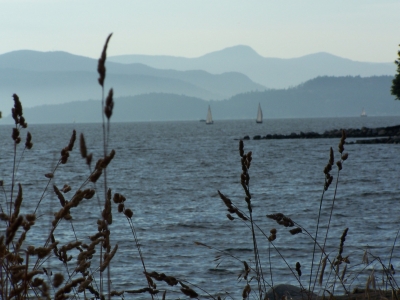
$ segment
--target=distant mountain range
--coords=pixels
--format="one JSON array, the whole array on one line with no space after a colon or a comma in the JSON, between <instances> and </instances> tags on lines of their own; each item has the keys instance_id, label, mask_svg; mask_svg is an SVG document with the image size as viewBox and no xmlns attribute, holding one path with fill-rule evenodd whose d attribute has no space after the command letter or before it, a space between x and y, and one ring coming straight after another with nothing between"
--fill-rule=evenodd
<instances>
[{"instance_id":1,"label":"distant mountain range","mask_svg":"<svg viewBox=\"0 0 400 300\"><path fill-rule=\"evenodd\" d=\"M112 122L153 121L194 120L205 119L208 105L212 108L214 121L225 119L255 119L258 103L262 106L265 119L277 118L332 117L342 117L359 116L364 107L368 116L400 116L400 101L395 101L390 92L392 76L380 76L364 78L360 77L329 77L325 76L313 79L293 88L250 92L239 94L223 101L206 101L202 99L183 95L160 93L151 93L128 97L116 97ZM88 100L55 105L44 105L31 108L24 108L24 115L28 123L47 123L100 122L100 100ZM13 119L9 116L0 120L0 124L11 123Z\"/></svg>"},{"instance_id":2,"label":"distant mountain range","mask_svg":"<svg viewBox=\"0 0 400 300\"><path fill-rule=\"evenodd\" d=\"M26 107L45 104L56 104L80 100L94 99L100 99L101 95L100 88L97 82L97 60L85 57L74 55L64 52L41 52L26 50L21 50L0 55L0 99L10 99L11 108L11 94L16 93L20 96ZM196 97L207 100L220 100L228 98L236 94L250 91L265 90L265 87L252 81L246 76L237 72L227 72L220 74L211 74L203 70L185 71L165 70L157 69L141 64L121 64L107 61L106 65L107 71L106 86L114 88L116 97L131 96L154 92L179 94ZM0 110L6 110L3 105Z\"/></svg>"},{"instance_id":3,"label":"distant mountain range","mask_svg":"<svg viewBox=\"0 0 400 300\"><path fill-rule=\"evenodd\" d=\"M318 53L291 59L266 58L259 55L248 46L237 46L218 51L196 58L134 55L109 57L106 63L107 73L105 84L106 89L113 88L116 101L115 121L182 120L203 119L208 102L212 105L213 115L217 119L254 118L255 108L260 102L264 108L264 116L269 118L341 116L351 116L358 115L364 106L368 115L400 115L399 105L390 94L391 79L395 72L395 63L370 63L353 61L325 53ZM11 95L15 93L19 95L27 115L31 115L31 122L45 123L64 122L87 122L100 121L100 116L89 114L101 98L101 89L97 82L97 60L60 51L52 52L42 52L27 50L21 50L0 55L0 109L4 116L8 115L13 104Z\"/></svg>"},{"instance_id":4,"label":"distant mountain range","mask_svg":"<svg viewBox=\"0 0 400 300\"><path fill-rule=\"evenodd\" d=\"M253 81L263 85L268 88L286 88L296 86L306 81L319 76L360 76L364 77L386 75L394 76L396 69L395 64L391 62L385 63L379 63L361 62L343 58L327 53L316 53L297 58L286 59L262 57L249 46L239 45L210 53L200 57L194 58L190 58L167 56L135 55L126 55L112 56L108 58L110 61L127 64L136 63L141 63L159 69L171 69L184 71L189 70L203 70L215 74L220 74L226 72L240 72L247 76Z\"/></svg>"}]
</instances>

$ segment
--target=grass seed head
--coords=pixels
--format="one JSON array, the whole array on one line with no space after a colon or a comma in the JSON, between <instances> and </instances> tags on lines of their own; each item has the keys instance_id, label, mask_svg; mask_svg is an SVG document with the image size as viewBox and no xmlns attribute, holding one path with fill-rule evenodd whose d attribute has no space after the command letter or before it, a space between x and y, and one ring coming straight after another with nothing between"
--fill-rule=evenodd
<instances>
[{"instance_id":1,"label":"grass seed head","mask_svg":"<svg viewBox=\"0 0 400 300\"><path fill-rule=\"evenodd\" d=\"M81 133L80 138L80 151L82 158L86 158L87 156L87 149L83 133Z\"/></svg>"},{"instance_id":2,"label":"grass seed head","mask_svg":"<svg viewBox=\"0 0 400 300\"><path fill-rule=\"evenodd\" d=\"M91 199L95 194L95 190L93 189L86 189L84 192L84 198L87 199Z\"/></svg>"},{"instance_id":3,"label":"grass seed head","mask_svg":"<svg viewBox=\"0 0 400 300\"><path fill-rule=\"evenodd\" d=\"M199 295L192 289L188 287L184 287L186 288L181 288L182 293L191 298L198 298Z\"/></svg>"},{"instance_id":4,"label":"grass seed head","mask_svg":"<svg viewBox=\"0 0 400 300\"><path fill-rule=\"evenodd\" d=\"M226 215L229 220L233 221L235 219L232 215L228 214Z\"/></svg>"},{"instance_id":5,"label":"grass seed head","mask_svg":"<svg viewBox=\"0 0 400 300\"><path fill-rule=\"evenodd\" d=\"M244 288L242 292L242 295L243 299L247 299L251 291L251 288L249 284L247 284Z\"/></svg>"},{"instance_id":6,"label":"grass seed head","mask_svg":"<svg viewBox=\"0 0 400 300\"><path fill-rule=\"evenodd\" d=\"M113 96L113 89L111 89L110 88L109 93L106 99L106 103L104 108L104 112L108 120L111 118L112 113L114 105Z\"/></svg>"},{"instance_id":7,"label":"grass seed head","mask_svg":"<svg viewBox=\"0 0 400 300\"><path fill-rule=\"evenodd\" d=\"M236 210L236 215L240 218L245 221L248 221L248 218L242 214L239 210Z\"/></svg>"},{"instance_id":8,"label":"grass seed head","mask_svg":"<svg viewBox=\"0 0 400 300\"><path fill-rule=\"evenodd\" d=\"M58 198L62 207L64 207L66 203L66 201L64 197L57 187L55 186L57 185L53 185L53 187L54 191Z\"/></svg>"},{"instance_id":9,"label":"grass seed head","mask_svg":"<svg viewBox=\"0 0 400 300\"><path fill-rule=\"evenodd\" d=\"M23 194L22 185L20 184L18 184L18 193L14 203L14 211L12 216L12 220L14 220L18 217L23 198Z\"/></svg>"},{"instance_id":10,"label":"grass seed head","mask_svg":"<svg viewBox=\"0 0 400 300\"><path fill-rule=\"evenodd\" d=\"M218 190L218 193L221 199L228 208L231 209L232 207L232 203L230 199L228 198Z\"/></svg>"},{"instance_id":11,"label":"grass seed head","mask_svg":"<svg viewBox=\"0 0 400 300\"><path fill-rule=\"evenodd\" d=\"M347 137L346 132L343 128L342 131L342 135L341 140L345 141Z\"/></svg>"},{"instance_id":12,"label":"grass seed head","mask_svg":"<svg viewBox=\"0 0 400 300\"><path fill-rule=\"evenodd\" d=\"M243 140L240 140L239 143L239 152L241 157L243 157L244 153L244 145Z\"/></svg>"},{"instance_id":13,"label":"grass seed head","mask_svg":"<svg viewBox=\"0 0 400 300\"><path fill-rule=\"evenodd\" d=\"M34 222L36 219L36 215L34 214L27 214L25 217L28 222Z\"/></svg>"},{"instance_id":14,"label":"grass seed head","mask_svg":"<svg viewBox=\"0 0 400 300\"><path fill-rule=\"evenodd\" d=\"M23 116L23 112L22 105L17 94L13 94L14 106L12 109L12 117L14 120L16 125L20 124L19 125L24 128L27 128L28 123L27 125Z\"/></svg>"},{"instance_id":15,"label":"grass seed head","mask_svg":"<svg viewBox=\"0 0 400 300\"><path fill-rule=\"evenodd\" d=\"M91 276L89 276L88 279L81 283L78 288L78 292L83 292L89 285L90 284L91 284L93 280Z\"/></svg>"},{"instance_id":16,"label":"grass seed head","mask_svg":"<svg viewBox=\"0 0 400 300\"><path fill-rule=\"evenodd\" d=\"M60 190L64 193L68 193L67 192L71 191L71 187L67 184L64 184L63 188Z\"/></svg>"},{"instance_id":17,"label":"grass seed head","mask_svg":"<svg viewBox=\"0 0 400 300\"><path fill-rule=\"evenodd\" d=\"M25 118L22 116L20 116L20 124L22 128L27 128L27 123L25 122Z\"/></svg>"},{"instance_id":18,"label":"grass seed head","mask_svg":"<svg viewBox=\"0 0 400 300\"><path fill-rule=\"evenodd\" d=\"M104 82L106 75L105 60L106 62L106 54L109 41L112 35L112 32L107 38L102 51L100 59L98 61L98 66L97 70L99 74L99 76L98 81L101 86L104 87Z\"/></svg>"},{"instance_id":19,"label":"grass seed head","mask_svg":"<svg viewBox=\"0 0 400 300\"><path fill-rule=\"evenodd\" d=\"M322 285L324 273L326 266L328 256L325 256L321 261L321 267L319 275L319 283L320 287Z\"/></svg>"},{"instance_id":20,"label":"grass seed head","mask_svg":"<svg viewBox=\"0 0 400 300\"><path fill-rule=\"evenodd\" d=\"M302 229L298 227L297 228L291 229L289 232L293 235L295 235L302 232Z\"/></svg>"},{"instance_id":21,"label":"grass seed head","mask_svg":"<svg viewBox=\"0 0 400 300\"><path fill-rule=\"evenodd\" d=\"M118 204L119 202L120 204L120 200L119 193L115 193L113 199L114 203Z\"/></svg>"},{"instance_id":22,"label":"grass seed head","mask_svg":"<svg viewBox=\"0 0 400 300\"><path fill-rule=\"evenodd\" d=\"M10 244L14 237L19 227L22 225L23 221L23 217L21 215L7 228L6 233L6 245Z\"/></svg>"},{"instance_id":23,"label":"grass seed head","mask_svg":"<svg viewBox=\"0 0 400 300\"><path fill-rule=\"evenodd\" d=\"M324 174L329 174L329 173L332 169L332 164L328 163L325 167L324 170Z\"/></svg>"},{"instance_id":24,"label":"grass seed head","mask_svg":"<svg viewBox=\"0 0 400 300\"><path fill-rule=\"evenodd\" d=\"M5 221L9 221L10 219L9 215L8 215L4 213L0 213L0 220Z\"/></svg>"},{"instance_id":25,"label":"grass seed head","mask_svg":"<svg viewBox=\"0 0 400 300\"><path fill-rule=\"evenodd\" d=\"M17 94L13 94L14 106L15 114L18 116L22 116L23 112L22 105L19 99L19 96Z\"/></svg>"},{"instance_id":26,"label":"grass seed head","mask_svg":"<svg viewBox=\"0 0 400 300\"><path fill-rule=\"evenodd\" d=\"M89 178L90 181L94 183L99 179L102 174L102 169L95 169L97 170L93 173L91 175Z\"/></svg>"},{"instance_id":27,"label":"grass seed head","mask_svg":"<svg viewBox=\"0 0 400 300\"><path fill-rule=\"evenodd\" d=\"M133 213L131 209L127 208L128 209L125 209L124 213L126 216L127 217L131 219L133 217Z\"/></svg>"},{"instance_id":28,"label":"grass seed head","mask_svg":"<svg viewBox=\"0 0 400 300\"><path fill-rule=\"evenodd\" d=\"M92 161L92 153L91 153L87 155L86 160L87 165L90 166Z\"/></svg>"},{"instance_id":29,"label":"grass seed head","mask_svg":"<svg viewBox=\"0 0 400 300\"><path fill-rule=\"evenodd\" d=\"M301 269L301 265L298 261L296 264L296 270L299 277L301 277L302 274Z\"/></svg>"},{"instance_id":30,"label":"grass seed head","mask_svg":"<svg viewBox=\"0 0 400 300\"><path fill-rule=\"evenodd\" d=\"M332 147L330 147L330 153L329 164L332 165L334 164L334 153Z\"/></svg>"},{"instance_id":31,"label":"grass seed head","mask_svg":"<svg viewBox=\"0 0 400 300\"><path fill-rule=\"evenodd\" d=\"M25 144L26 147L29 151L32 148L33 144L31 141L32 140L32 136L29 131L28 133L27 131L27 136Z\"/></svg>"},{"instance_id":32,"label":"grass seed head","mask_svg":"<svg viewBox=\"0 0 400 300\"><path fill-rule=\"evenodd\" d=\"M73 132L70 139L68 146L68 151L72 151L73 149L74 144L76 139L76 130L73 130Z\"/></svg>"},{"instance_id":33,"label":"grass seed head","mask_svg":"<svg viewBox=\"0 0 400 300\"><path fill-rule=\"evenodd\" d=\"M18 128L13 128L12 134L12 138L17 144L17 140L19 137L20 132Z\"/></svg>"},{"instance_id":34,"label":"grass seed head","mask_svg":"<svg viewBox=\"0 0 400 300\"><path fill-rule=\"evenodd\" d=\"M114 158L115 154L115 150L113 148L108 156L105 156L100 165L101 168L106 168L113 158Z\"/></svg>"},{"instance_id":35,"label":"grass seed head","mask_svg":"<svg viewBox=\"0 0 400 300\"><path fill-rule=\"evenodd\" d=\"M338 148L339 153L341 153L342 154L344 150L344 142L342 139L339 143Z\"/></svg>"}]
</instances>

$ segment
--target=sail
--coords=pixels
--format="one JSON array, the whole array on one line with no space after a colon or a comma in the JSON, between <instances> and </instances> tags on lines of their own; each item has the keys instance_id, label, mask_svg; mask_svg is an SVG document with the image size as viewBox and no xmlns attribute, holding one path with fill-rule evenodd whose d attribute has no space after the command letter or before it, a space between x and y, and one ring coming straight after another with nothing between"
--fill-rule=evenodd
<instances>
[{"instance_id":1,"label":"sail","mask_svg":"<svg viewBox=\"0 0 400 300\"><path fill-rule=\"evenodd\" d=\"M364 108L362 110L361 117L366 117L367 115Z\"/></svg>"},{"instance_id":2,"label":"sail","mask_svg":"<svg viewBox=\"0 0 400 300\"><path fill-rule=\"evenodd\" d=\"M259 103L257 115L256 122L258 123L262 123L263 121L263 116L261 108L260 103Z\"/></svg>"},{"instance_id":3,"label":"sail","mask_svg":"<svg viewBox=\"0 0 400 300\"><path fill-rule=\"evenodd\" d=\"M209 105L208 107L208 111L207 115L206 124L213 124L212 115L211 110Z\"/></svg>"}]
</instances>

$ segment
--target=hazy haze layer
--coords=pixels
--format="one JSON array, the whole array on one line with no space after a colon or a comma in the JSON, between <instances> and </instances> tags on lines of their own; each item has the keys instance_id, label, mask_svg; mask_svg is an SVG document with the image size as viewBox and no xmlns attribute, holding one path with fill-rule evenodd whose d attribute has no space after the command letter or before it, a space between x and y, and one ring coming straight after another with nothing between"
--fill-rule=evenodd
<instances>
[{"instance_id":1,"label":"hazy haze layer","mask_svg":"<svg viewBox=\"0 0 400 300\"><path fill-rule=\"evenodd\" d=\"M364 107L369 117L378 116L400 116L400 106L398 101L394 101L389 89L393 77L387 76L380 77L319 77L294 88L279 90L269 90L261 92L250 92L237 95L227 100L221 101L208 101L198 98L181 95L161 93L144 94L130 97L118 97L114 99L115 103L113 114L113 122L162 121L176 121L205 119L208 105L211 105L214 121L230 119L255 119L259 102L263 110L264 119L289 118L350 117L359 116ZM47 105L24 109L24 115L30 123L46 123L101 122L101 114L96 112L101 110L101 100L92 100L88 101L79 101L56 105ZM3 119L4 123L11 123L13 119L9 116Z\"/></svg>"},{"instance_id":2,"label":"hazy haze layer","mask_svg":"<svg viewBox=\"0 0 400 300\"><path fill-rule=\"evenodd\" d=\"M248 46L239 45L210 53L197 58L189 58L169 56L127 55L109 57L110 61L122 63L142 63L155 68L165 69L186 70L203 70L215 74L219 74L225 72L239 72L245 74L252 80L269 88L286 88L290 86L294 86L318 76L345 76L349 75L354 76L367 76L394 75L396 68L393 63L372 63L355 61L343 58L327 53L317 53L297 58L287 59L262 57L258 53Z\"/></svg>"},{"instance_id":3,"label":"hazy haze layer","mask_svg":"<svg viewBox=\"0 0 400 300\"><path fill-rule=\"evenodd\" d=\"M158 55L170 55L188 57L197 57L216 50L241 44L249 45L264 57L292 58L320 52L325 52L358 61L383 62L391 62L395 59L399 41L398 26L398 15L400 4L399 0L347 0L325 1L318 0L296 1L256 0L250 3L239 0L193 0L189 1L173 0L166 1L154 0L141 1L123 0L118 1L92 0L79 1L75 0L1 0L2 17L0 21L1 29L0 54L21 49L29 49L43 51L61 50L94 58L99 57L105 38L110 32L114 34L108 50L108 55L135 54Z\"/></svg>"}]
</instances>

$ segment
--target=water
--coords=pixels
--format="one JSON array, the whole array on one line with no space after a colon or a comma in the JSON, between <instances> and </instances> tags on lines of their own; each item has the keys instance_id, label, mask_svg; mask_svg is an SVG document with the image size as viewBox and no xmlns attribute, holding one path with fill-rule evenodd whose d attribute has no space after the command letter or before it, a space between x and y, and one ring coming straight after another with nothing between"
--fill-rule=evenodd
<instances>
[{"instance_id":1,"label":"water","mask_svg":"<svg viewBox=\"0 0 400 300\"><path fill-rule=\"evenodd\" d=\"M251 234L245 223L239 220L229 221L226 216L227 210L217 193L218 189L246 212L244 193L240 184L241 167L237 139L247 135L286 134L313 131L321 133L329 129L391 126L400 124L400 119L395 117L370 117L364 118L298 119L267 120L257 125L253 120L227 121L216 121L210 126L200 122L117 123L111 125L110 147L117 153L108 170L108 184L112 191L123 194L127 198L126 205L134 211L133 221L139 238L147 270L161 272L189 281L214 295L228 292L238 299L246 282L236 280L243 268L242 259L252 264L253 258ZM269 236L269 229L276 228L278 232L275 245L292 269L298 261L302 266L302 283L308 287L313 242L303 233L292 237L287 229L266 218L266 214L283 213L314 234L324 179L323 169L328 161L330 146L335 150L335 160L340 159L337 150L339 139L273 140L245 141L245 151L252 151L253 159L250 171L250 181L254 218L259 227ZM346 276L351 289L357 286L365 286L366 277L374 267L378 275L382 269L377 262L358 275L363 269L362 256L366 248L387 263L399 227L400 145L355 145L344 145L349 156L341 172L326 250L332 260L336 257L342 232L348 226L349 231L345 242L343 256L349 255L350 263ZM61 149L68 144L72 129L85 135L88 151L94 153L94 162L99 158L102 150L102 132L100 124L72 124L68 125L33 125L28 127L33 137L33 149L25 152L18 169L17 181L22 183L24 191L24 210L31 211L41 196L47 183L44 173L49 173L56 164ZM131 231L125 218L119 214L113 205L112 244L118 243L119 249L112 263L111 276L115 290L142 288L146 286L142 268ZM99 217L100 210L97 199L93 198L72 211L74 228L78 239L88 243L88 236L97 233L96 221ZM60 188L66 183L77 189L90 173L79 153L78 142L67 163L55 173L54 183ZM29 243L43 243L50 226L52 216L61 206L50 185L39 208L40 218L30 234ZM0 177L4 182L7 194L10 188L12 161L11 127L0 125ZM279 254L272 248L270 256L274 284L283 283L298 284ZM266 279L271 284L269 268L269 246L264 236L257 231L258 245ZM322 209L321 229L325 230L335 189L333 184L325 194ZM55 235L62 244L75 240L70 225L65 221ZM399 247L395 245L392 262L396 271L400 266ZM158 282L159 289L168 288L170 297L179 297L177 290ZM47 263L45 267L56 271L60 265ZM215 260L216 255L220 254L215 248L225 252L221 260ZM212 249L195 245L196 241L209 245ZM4 196L0 196L0 202L4 208ZM98 192L102 195L102 186L98 185ZM335 168L331 173L336 177L337 173ZM195 288L204 297L205 292Z\"/></svg>"}]
</instances>

